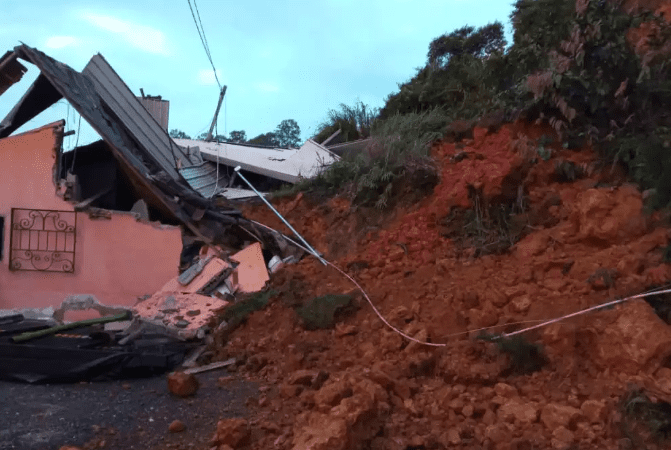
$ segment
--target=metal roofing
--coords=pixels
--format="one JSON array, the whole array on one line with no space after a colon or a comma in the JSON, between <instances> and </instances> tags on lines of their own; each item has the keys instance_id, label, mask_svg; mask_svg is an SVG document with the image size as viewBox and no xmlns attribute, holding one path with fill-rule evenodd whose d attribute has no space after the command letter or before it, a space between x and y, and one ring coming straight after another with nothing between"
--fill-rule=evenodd
<instances>
[{"instance_id":1,"label":"metal roofing","mask_svg":"<svg viewBox=\"0 0 671 450\"><path fill-rule=\"evenodd\" d=\"M175 142L184 147L198 147L203 159L234 167L239 166L244 170L295 184L302 178L310 178L314 176L326 166L339 159L339 157L324 147L311 140L306 141L299 149L273 149L226 143L209 142L183 139L175 139Z\"/></svg>"},{"instance_id":2,"label":"metal roofing","mask_svg":"<svg viewBox=\"0 0 671 450\"><path fill-rule=\"evenodd\" d=\"M178 168L198 164L202 161L193 159L174 143L167 132L145 108L101 54L94 55L81 73L86 76L92 81L98 93L104 101L138 141L142 147L146 149L165 172L175 179L179 179Z\"/></svg>"},{"instance_id":3,"label":"metal roofing","mask_svg":"<svg viewBox=\"0 0 671 450\"><path fill-rule=\"evenodd\" d=\"M205 162L201 165L179 169L181 174L190 186L204 197L209 198L215 194L223 191L223 187L228 183L228 179L223 172L217 175L217 167L215 163Z\"/></svg>"}]
</instances>

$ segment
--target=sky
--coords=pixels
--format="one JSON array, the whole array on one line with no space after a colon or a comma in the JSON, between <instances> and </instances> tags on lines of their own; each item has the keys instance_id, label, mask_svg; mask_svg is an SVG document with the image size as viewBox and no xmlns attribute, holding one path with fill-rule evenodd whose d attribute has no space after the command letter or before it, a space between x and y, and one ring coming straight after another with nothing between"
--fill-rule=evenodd
<instances>
[{"instance_id":1,"label":"sky","mask_svg":"<svg viewBox=\"0 0 671 450\"><path fill-rule=\"evenodd\" d=\"M217 123L218 134L227 134L234 130L245 130L248 138L274 130L283 119L295 119L301 128L301 141L313 137L331 109L337 109L341 103L353 106L358 100L372 107L382 107L386 97L398 90L398 84L409 80L425 62L429 44L434 38L466 25L478 27L498 20L503 23L510 42L512 0L237 0L189 0L197 7L218 80L228 87ZM0 54L23 42L80 71L95 53L101 53L135 94L160 95L170 102L169 129L178 128L193 137L208 130L213 117L220 91L190 10L188 0L147 1L109 0L55 2L43 0L19 1L1 0L3 12L0 17ZM24 131L61 119L66 119L66 130L78 131L79 115L62 100L18 130ZM24 62L29 70L22 80L0 96L0 120L15 105L40 72L33 66ZM82 119L79 135L68 137L64 144L66 150L100 139Z\"/></svg>"}]
</instances>

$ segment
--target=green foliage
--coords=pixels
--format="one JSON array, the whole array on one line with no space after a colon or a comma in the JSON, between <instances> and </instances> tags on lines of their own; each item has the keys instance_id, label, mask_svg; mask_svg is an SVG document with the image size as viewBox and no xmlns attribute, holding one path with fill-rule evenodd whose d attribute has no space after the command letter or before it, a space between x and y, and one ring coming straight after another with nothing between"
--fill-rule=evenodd
<instances>
[{"instance_id":1,"label":"green foliage","mask_svg":"<svg viewBox=\"0 0 671 450\"><path fill-rule=\"evenodd\" d=\"M315 178L308 180L300 188L304 190L320 192L326 194L334 194L344 189L348 191L351 199L357 203L366 205L373 204L380 209L387 206L392 193L394 182L403 176L417 170L435 170L429 156L430 145L442 137L447 120L441 108L435 108L426 112L392 116L386 120L376 122L372 130L371 143L364 152L340 160L332 164Z\"/></svg>"},{"instance_id":2,"label":"green foliage","mask_svg":"<svg viewBox=\"0 0 671 450\"><path fill-rule=\"evenodd\" d=\"M178 129L174 129L170 130L169 135L171 138L178 139L191 139L191 137L184 132Z\"/></svg>"},{"instance_id":3,"label":"green foliage","mask_svg":"<svg viewBox=\"0 0 671 450\"><path fill-rule=\"evenodd\" d=\"M304 305L295 310L298 315L302 320L303 326L308 330L333 328L335 322L336 316L349 312L353 311L353 298L348 295L336 295L330 294L311 299Z\"/></svg>"},{"instance_id":4,"label":"green foliage","mask_svg":"<svg viewBox=\"0 0 671 450\"><path fill-rule=\"evenodd\" d=\"M378 110L358 101L354 106L350 106L343 104L339 104L339 110L331 109L327 115L327 119L318 126L319 131L314 138L317 142L322 142L338 130L340 130L339 135L330 142L330 144L348 142L370 137L372 126L378 114Z\"/></svg>"},{"instance_id":5,"label":"green foliage","mask_svg":"<svg viewBox=\"0 0 671 450\"><path fill-rule=\"evenodd\" d=\"M277 136L274 132L269 132L264 134L261 134L252 139L251 139L246 143L250 144L259 145L273 147L280 147L280 142Z\"/></svg>"},{"instance_id":6,"label":"green foliage","mask_svg":"<svg viewBox=\"0 0 671 450\"><path fill-rule=\"evenodd\" d=\"M249 297L241 300L227 307L223 316L223 320L227 322L229 329L233 329L243 323L251 313L263 309L268 303L271 297L277 295L277 291L271 290L256 293Z\"/></svg>"},{"instance_id":7,"label":"green foliage","mask_svg":"<svg viewBox=\"0 0 671 450\"><path fill-rule=\"evenodd\" d=\"M212 140L214 141L225 142L227 139L225 135L216 134L218 135L212 135ZM203 141L207 140L208 132L204 132L200 134L199 134L197 138L195 139Z\"/></svg>"},{"instance_id":8,"label":"green foliage","mask_svg":"<svg viewBox=\"0 0 671 450\"><path fill-rule=\"evenodd\" d=\"M671 404L664 401L653 401L640 389L631 389L623 398L620 403L620 408L625 419L623 424L625 434L635 442L643 439L634 435L634 423L642 424L647 428L649 433L658 440L668 440L671 436Z\"/></svg>"},{"instance_id":9,"label":"green foliage","mask_svg":"<svg viewBox=\"0 0 671 450\"><path fill-rule=\"evenodd\" d=\"M504 375L526 375L540 370L549 362L541 345L529 342L523 335L515 335L511 337L484 333L479 334L478 339L496 344L498 350L508 356L508 366L504 372Z\"/></svg>"},{"instance_id":10,"label":"green foliage","mask_svg":"<svg viewBox=\"0 0 671 450\"><path fill-rule=\"evenodd\" d=\"M477 29L467 26L435 39L429 44L428 61L424 67L417 69L417 73L411 80L399 85L399 92L390 95L380 113L380 118L388 118L396 114L406 114L412 112L429 110L439 106L443 108L451 119L459 118L469 119L501 105L498 94L505 42L502 23L496 22Z\"/></svg>"},{"instance_id":11,"label":"green foliage","mask_svg":"<svg viewBox=\"0 0 671 450\"><path fill-rule=\"evenodd\" d=\"M277 139L279 147L286 148L294 148L299 146L300 140L300 128L295 120L291 119L287 119L282 121L277 127L274 133Z\"/></svg>"},{"instance_id":12,"label":"green foliage","mask_svg":"<svg viewBox=\"0 0 671 450\"><path fill-rule=\"evenodd\" d=\"M246 132L243 130L233 130L235 131L231 131L229 137L228 142L237 143L242 143L246 142L247 137L246 136Z\"/></svg>"}]
</instances>

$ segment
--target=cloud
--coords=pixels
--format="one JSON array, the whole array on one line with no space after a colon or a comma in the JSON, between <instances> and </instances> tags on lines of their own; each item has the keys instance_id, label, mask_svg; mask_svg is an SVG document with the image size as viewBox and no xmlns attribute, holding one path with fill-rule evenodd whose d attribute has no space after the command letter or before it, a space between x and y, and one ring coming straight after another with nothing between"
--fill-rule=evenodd
<instances>
[{"instance_id":1,"label":"cloud","mask_svg":"<svg viewBox=\"0 0 671 450\"><path fill-rule=\"evenodd\" d=\"M59 49L75 45L78 41L77 39L71 36L52 36L46 39L45 45L47 48L54 49Z\"/></svg>"},{"instance_id":2,"label":"cloud","mask_svg":"<svg viewBox=\"0 0 671 450\"><path fill-rule=\"evenodd\" d=\"M199 84L208 86L211 85L216 85L217 83L215 76L214 71L210 69L203 69L198 72L197 76L197 80ZM218 69L216 72L217 76L221 80L222 74Z\"/></svg>"},{"instance_id":3,"label":"cloud","mask_svg":"<svg viewBox=\"0 0 671 450\"><path fill-rule=\"evenodd\" d=\"M134 47L149 53L165 55L169 54L167 42L164 33L151 27L119 19L115 17L106 15L84 12L81 17L94 26L99 28L119 35L121 38Z\"/></svg>"},{"instance_id":4,"label":"cloud","mask_svg":"<svg viewBox=\"0 0 671 450\"><path fill-rule=\"evenodd\" d=\"M279 87L274 84L265 82L261 82L256 85L257 89L264 92L277 92L279 91Z\"/></svg>"}]
</instances>

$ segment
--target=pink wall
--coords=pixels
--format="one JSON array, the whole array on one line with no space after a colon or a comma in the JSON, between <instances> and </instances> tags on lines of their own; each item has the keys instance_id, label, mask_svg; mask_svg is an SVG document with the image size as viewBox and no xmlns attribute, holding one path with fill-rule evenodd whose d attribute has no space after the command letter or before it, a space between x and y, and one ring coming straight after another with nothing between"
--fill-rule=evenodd
<instances>
[{"instance_id":1,"label":"pink wall","mask_svg":"<svg viewBox=\"0 0 671 450\"><path fill-rule=\"evenodd\" d=\"M22 134L0 139L0 158L2 162L0 180L0 216L4 217L4 246L0 263L0 308L36 308L50 306L56 307L70 294L93 294L103 304L132 306L139 296L153 293L169 280L178 274L179 257L182 248L180 227L138 222L131 213L113 212L110 219L91 219L87 213L77 212L75 263L74 273L53 272L9 271L9 260L11 207L73 211L72 205L57 197L52 175L56 155L55 148L60 147L63 125L61 121Z\"/></svg>"}]
</instances>

